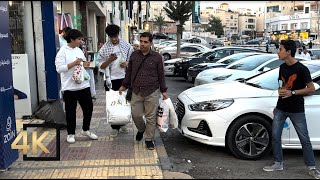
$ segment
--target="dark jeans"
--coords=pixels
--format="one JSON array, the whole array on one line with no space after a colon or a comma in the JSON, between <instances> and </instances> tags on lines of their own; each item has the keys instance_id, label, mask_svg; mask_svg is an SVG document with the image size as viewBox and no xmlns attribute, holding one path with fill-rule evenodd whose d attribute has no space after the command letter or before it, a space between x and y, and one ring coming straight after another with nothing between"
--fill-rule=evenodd
<instances>
[{"instance_id":1,"label":"dark jeans","mask_svg":"<svg viewBox=\"0 0 320 180\"><path fill-rule=\"evenodd\" d=\"M305 114L304 112L298 113L294 113L284 112L278 109L274 109L274 116L272 126L272 139L273 151L274 161L277 162L283 162L283 156L281 138L282 133L284 124L286 119L289 117L297 133L301 143L303 151L303 154L305 165L309 167L315 167L315 159L314 154L310 140L307 126Z\"/></svg>"},{"instance_id":2,"label":"dark jeans","mask_svg":"<svg viewBox=\"0 0 320 180\"><path fill-rule=\"evenodd\" d=\"M118 91L121 86L122 82L124 79L117 79L115 80L111 80L112 86L112 90L117 91ZM111 125L112 130L113 129L117 129L118 130L123 126L125 125ZM109 89L106 85L106 80L104 83L105 91L109 91Z\"/></svg>"},{"instance_id":3,"label":"dark jeans","mask_svg":"<svg viewBox=\"0 0 320 180\"><path fill-rule=\"evenodd\" d=\"M93 108L93 104L91 96L90 87L84 89L76 91L64 91L63 96L63 97L65 104L65 109L67 125L67 129L68 135L71 134L75 134L76 124L76 113L77 103L78 101L80 105L83 112L83 124L82 129L85 131L89 130L92 116Z\"/></svg>"}]
</instances>

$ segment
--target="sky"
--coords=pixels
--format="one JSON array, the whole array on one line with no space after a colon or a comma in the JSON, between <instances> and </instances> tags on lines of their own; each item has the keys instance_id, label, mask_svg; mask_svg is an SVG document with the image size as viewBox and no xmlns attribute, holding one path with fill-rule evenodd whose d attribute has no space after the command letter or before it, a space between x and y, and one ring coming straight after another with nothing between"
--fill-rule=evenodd
<instances>
[{"instance_id":1,"label":"sky","mask_svg":"<svg viewBox=\"0 0 320 180\"><path fill-rule=\"evenodd\" d=\"M208 6L212 7L217 8L223 3L228 3L230 9L243 8L253 9L252 10L258 9L259 6L264 6L267 1L200 1L200 8L201 10Z\"/></svg>"}]
</instances>

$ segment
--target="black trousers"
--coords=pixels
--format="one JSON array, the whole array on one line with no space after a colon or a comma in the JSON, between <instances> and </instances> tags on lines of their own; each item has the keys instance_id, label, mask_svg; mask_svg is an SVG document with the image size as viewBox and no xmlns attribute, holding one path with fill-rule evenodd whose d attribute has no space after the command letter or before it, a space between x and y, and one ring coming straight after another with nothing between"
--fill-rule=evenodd
<instances>
[{"instance_id":1,"label":"black trousers","mask_svg":"<svg viewBox=\"0 0 320 180\"><path fill-rule=\"evenodd\" d=\"M122 82L124 79L117 79L115 80L111 80L112 86L112 90L117 91L118 91L121 86ZM111 125L112 130L113 129L115 129L119 130L121 126L124 126L122 125ZM109 91L109 89L106 85L106 81L105 80L104 86L106 91Z\"/></svg>"},{"instance_id":2,"label":"black trousers","mask_svg":"<svg viewBox=\"0 0 320 180\"><path fill-rule=\"evenodd\" d=\"M80 105L83 112L83 124L82 129L85 131L89 130L92 116L93 108L93 104L91 96L90 87L84 89L76 91L64 91L63 96L63 97L65 104L65 108L67 125L67 129L68 135L71 134L75 134L76 124L76 113L77 103L78 101Z\"/></svg>"}]
</instances>

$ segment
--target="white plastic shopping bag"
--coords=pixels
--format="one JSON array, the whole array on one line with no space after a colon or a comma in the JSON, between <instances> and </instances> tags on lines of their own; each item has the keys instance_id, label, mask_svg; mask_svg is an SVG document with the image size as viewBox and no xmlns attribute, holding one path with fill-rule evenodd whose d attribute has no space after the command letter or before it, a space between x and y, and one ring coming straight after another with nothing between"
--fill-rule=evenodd
<instances>
[{"instance_id":1,"label":"white plastic shopping bag","mask_svg":"<svg viewBox=\"0 0 320 180\"><path fill-rule=\"evenodd\" d=\"M164 100L166 104L169 108L169 120L170 128L174 129L178 127L178 118L176 113L175 110L174 106L170 98L166 98L168 99Z\"/></svg>"},{"instance_id":2,"label":"white plastic shopping bag","mask_svg":"<svg viewBox=\"0 0 320 180\"><path fill-rule=\"evenodd\" d=\"M107 118L107 122L112 125L124 125L129 123L132 121L131 108L130 102L128 102L125 98L126 92L122 92L121 96L119 93L119 91L114 91L110 89L109 91L106 91L106 108Z\"/></svg>"},{"instance_id":3,"label":"white plastic shopping bag","mask_svg":"<svg viewBox=\"0 0 320 180\"><path fill-rule=\"evenodd\" d=\"M157 115L157 125L160 131L162 132L166 132L169 128L169 107L163 99L163 97L160 97L159 101L159 105Z\"/></svg>"},{"instance_id":4,"label":"white plastic shopping bag","mask_svg":"<svg viewBox=\"0 0 320 180\"><path fill-rule=\"evenodd\" d=\"M74 79L77 84L81 84L83 82L87 80L90 80L90 76L87 72L83 66L83 63L79 64L81 65L77 65L73 74L73 81Z\"/></svg>"}]
</instances>

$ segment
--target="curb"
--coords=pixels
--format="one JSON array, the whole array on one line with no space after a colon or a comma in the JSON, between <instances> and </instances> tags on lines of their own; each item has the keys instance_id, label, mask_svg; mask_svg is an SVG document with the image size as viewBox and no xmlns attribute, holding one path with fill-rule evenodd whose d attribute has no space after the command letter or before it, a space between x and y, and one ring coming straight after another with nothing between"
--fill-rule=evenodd
<instances>
[{"instance_id":1,"label":"curb","mask_svg":"<svg viewBox=\"0 0 320 180\"><path fill-rule=\"evenodd\" d=\"M190 175L179 172L174 172L173 169L173 164L170 160L168 156L162 140L160 134L159 130L157 130L155 134L154 140L156 145L156 149L160 163L163 176L164 179L195 179L190 176Z\"/></svg>"},{"instance_id":2,"label":"curb","mask_svg":"<svg viewBox=\"0 0 320 180\"><path fill-rule=\"evenodd\" d=\"M169 170L169 171L173 169L173 165L170 160L167 154L166 150L164 146L164 144L161 138L159 130L156 130L154 140L156 145L156 149L159 159L162 171L163 170Z\"/></svg>"}]
</instances>

